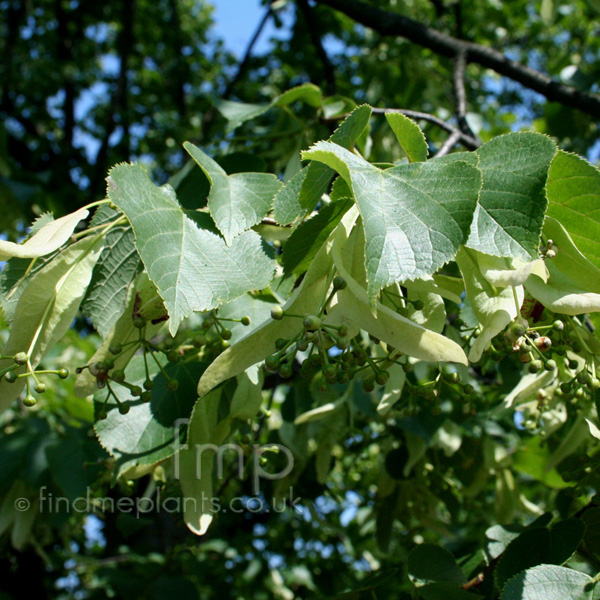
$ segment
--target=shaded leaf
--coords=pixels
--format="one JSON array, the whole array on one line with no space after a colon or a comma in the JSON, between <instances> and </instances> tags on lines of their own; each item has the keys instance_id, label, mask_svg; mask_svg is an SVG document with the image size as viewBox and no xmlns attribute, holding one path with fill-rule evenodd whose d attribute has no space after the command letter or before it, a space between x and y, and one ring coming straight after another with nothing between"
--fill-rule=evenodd
<instances>
[{"instance_id":1,"label":"shaded leaf","mask_svg":"<svg viewBox=\"0 0 600 600\"><path fill-rule=\"evenodd\" d=\"M131 409L127 415L121 415L113 398L108 401L106 419L97 419L94 427L100 443L116 460L116 478L128 468L154 464L174 454L183 442L182 436L185 432L184 420L178 424L179 419L185 420L190 417L195 402L197 398L195 391L198 379L206 368L206 363L169 363L164 367L170 377L179 380L179 388L175 391L168 390L165 376L160 374L158 366L152 358L148 356L149 377L154 380L155 386L152 390L152 400L148 403L132 397L129 389L114 382L111 387L120 401L129 405ZM146 379L146 374L143 356L136 356L130 363L125 372L127 382L141 387ZM99 390L94 397L97 418L107 395L107 390ZM166 359L162 355L157 359L164 365Z\"/></svg>"},{"instance_id":2,"label":"shaded leaf","mask_svg":"<svg viewBox=\"0 0 600 600\"><path fill-rule=\"evenodd\" d=\"M328 165L314 162L302 170L287 183L274 200L274 215L277 222L283 225L287 225L311 212L317 205L326 191L335 173ZM341 124L329 139L329 142L350 149L367 126L371 115L371 108L365 104L354 110Z\"/></svg>"},{"instance_id":3,"label":"shaded leaf","mask_svg":"<svg viewBox=\"0 0 600 600\"><path fill-rule=\"evenodd\" d=\"M419 585L432 582L449 582L460 585L466 582L466 578L456 561L453 555L443 547L432 544L422 544L415 547L408 556L407 563L407 568L409 576L413 582Z\"/></svg>"},{"instance_id":4,"label":"shaded leaf","mask_svg":"<svg viewBox=\"0 0 600 600\"><path fill-rule=\"evenodd\" d=\"M126 307L127 303L128 290L134 279L141 264L135 245L133 230L128 227L117 227L109 231L105 239L105 246L96 266L82 308L102 337L106 337Z\"/></svg>"},{"instance_id":5,"label":"shaded leaf","mask_svg":"<svg viewBox=\"0 0 600 600\"><path fill-rule=\"evenodd\" d=\"M301 224L292 234L284 246L282 261L285 273L296 271L301 272L306 270L323 244L338 224L344 215L354 203L349 199L343 199L324 206L316 215Z\"/></svg>"},{"instance_id":6,"label":"shaded leaf","mask_svg":"<svg viewBox=\"0 0 600 600\"><path fill-rule=\"evenodd\" d=\"M507 581L515 575L531 567L542 564L553 564L560 565L566 562L577 549L583 537L585 528L580 519L569 519L558 523L551 528L536 528L525 531L509 543L495 569L495 577L497 585L501 589Z\"/></svg>"}]
</instances>

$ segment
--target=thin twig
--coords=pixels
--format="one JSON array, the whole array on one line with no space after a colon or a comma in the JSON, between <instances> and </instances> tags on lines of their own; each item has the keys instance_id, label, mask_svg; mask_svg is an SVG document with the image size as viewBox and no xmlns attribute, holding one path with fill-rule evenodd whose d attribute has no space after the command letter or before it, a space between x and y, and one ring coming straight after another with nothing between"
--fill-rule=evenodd
<instances>
[{"instance_id":1,"label":"thin twig","mask_svg":"<svg viewBox=\"0 0 600 600\"><path fill-rule=\"evenodd\" d=\"M459 52L454 60L453 77L453 87L455 96L457 121L459 129L465 134L474 138L476 137L468 124L466 117L467 104L466 99L465 82L466 56L464 52Z\"/></svg>"},{"instance_id":2,"label":"thin twig","mask_svg":"<svg viewBox=\"0 0 600 600\"><path fill-rule=\"evenodd\" d=\"M398 112L413 119L420 119L436 125L451 134L456 132L460 133L460 143L465 147L471 150L476 149L481 146L481 142L472 136L464 133L442 119L428 113L406 109L389 109L373 108L372 110L373 114L385 114L385 112Z\"/></svg>"},{"instance_id":3,"label":"thin twig","mask_svg":"<svg viewBox=\"0 0 600 600\"><path fill-rule=\"evenodd\" d=\"M372 108L372 113L382 115L388 112L395 113L400 113L414 120L423 120L434 124L450 134L456 133L460 134L459 141L464 147L470 150L474 150L481 146L481 142L469 135L465 134L452 125L442 119L431 114L407 109L387 108L376 108ZM340 116L332 117L322 120L340 120L345 118L349 115L345 114Z\"/></svg>"},{"instance_id":4,"label":"thin twig","mask_svg":"<svg viewBox=\"0 0 600 600\"><path fill-rule=\"evenodd\" d=\"M457 131L452 133L445 141L440 148L434 155L436 157L440 157L448 154L456 145L459 141L461 136L461 132Z\"/></svg>"},{"instance_id":5,"label":"thin twig","mask_svg":"<svg viewBox=\"0 0 600 600\"><path fill-rule=\"evenodd\" d=\"M343 13L362 25L370 28L385 36L403 37L418 45L429 49L442 56L453 58L461 51L465 53L467 62L481 65L522 84L526 87L540 93L548 99L582 111L600 119L600 96L592 93L580 91L573 87L559 83L546 74L510 59L503 53L493 48L453 37L400 14L381 9L374 5L358 0L317 0L319 4L327 5Z\"/></svg>"}]
</instances>

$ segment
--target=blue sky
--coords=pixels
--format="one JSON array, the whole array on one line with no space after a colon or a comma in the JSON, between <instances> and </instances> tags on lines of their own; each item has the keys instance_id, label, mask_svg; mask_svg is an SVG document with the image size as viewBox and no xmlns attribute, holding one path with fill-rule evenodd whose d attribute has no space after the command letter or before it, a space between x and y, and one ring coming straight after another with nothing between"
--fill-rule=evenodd
<instances>
[{"instance_id":1,"label":"blue sky","mask_svg":"<svg viewBox=\"0 0 600 600\"><path fill-rule=\"evenodd\" d=\"M213 0L215 25L213 33L224 40L227 48L239 58L243 55L249 42L265 12L266 8L261 4L260 0ZM270 19L255 47L255 52L263 53L269 49L269 40L278 32Z\"/></svg>"}]
</instances>

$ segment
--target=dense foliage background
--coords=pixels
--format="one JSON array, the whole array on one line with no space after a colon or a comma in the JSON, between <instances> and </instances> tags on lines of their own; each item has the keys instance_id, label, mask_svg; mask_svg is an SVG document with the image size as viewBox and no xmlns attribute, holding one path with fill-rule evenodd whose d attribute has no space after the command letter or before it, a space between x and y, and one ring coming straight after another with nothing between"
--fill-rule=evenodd
<instances>
[{"instance_id":1,"label":"dense foliage background","mask_svg":"<svg viewBox=\"0 0 600 600\"><path fill-rule=\"evenodd\" d=\"M277 373L265 374L262 411L238 431L244 443L285 443L298 452L290 499L300 498L295 508L221 513L202 538L191 533L179 512L88 514L62 511L14 514L16 497L38 498L39 489L74 500L89 493L101 498L180 497L179 489L160 466L151 473L128 471L98 443L98 406L74 393L74 377L53 381L32 411L17 402L0 416L1 564L0 597L79 598L353 598L496 598L507 579L538 563L564 564L593 578L600 569L597 438L591 435L583 416L597 417L597 389L581 395L586 411L557 405L538 378L532 383L517 356L499 346L474 365L457 368L464 383L473 380L476 389L466 394L446 368L446 384L435 399L415 390L388 417L377 410L385 390L354 387L346 412L294 428L293 420L313 407L337 401L339 395L298 376L288 382ZM0 41L0 206L4 239L21 241L30 222L51 210L56 218L105 197L107 170L116 163L136 161L148 166L155 184L171 182L183 207L204 218L209 181L181 145L189 139L228 173L270 173L287 182L302 168L301 151L329 137L353 108L366 102L374 108L367 134L354 141L371 164L391 164L406 158L381 112L402 108L422 126L432 155L460 148L472 150L504 133L523 130L547 134L562 149L599 162L600 5L596 0L483 2L448 0L378 1L306 0L265 2L263 22L249 25L248 36L254 43L269 19L281 29L267 53L248 52L237 62L211 31L211 4L197 0L107 2L0 0L2 35ZM95 299L88 297L68 333L52 346L42 364L47 370L84 365L99 347L114 314L89 319ZM299 260L264 293L227 306L220 315L236 319L249 313L254 324L269 316L270 306L287 298L308 266ZM470 304L446 302L448 336L460 340L477 326ZM279 261L289 232L268 217L257 228ZM252 497L251 480L229 477L217 483L220 498ZM5 270L0 281L4 317L15 313L9 290L18 277ZM415 388L438 375L437 365L419 362L413 380ZM130 283L141 268L137 254L118 263ZM283 92L306 83L315 84L297 102L281 101ZM178 394L194 403L196 381L207 365L199 364L197 374ZM286 496L279 482L266 482L263 499ZM580 318L593 342L594 315ZM112 215L96 213L90 227L101 226ZM524 550L503 551L518 534ZM234 323L232 344L241 336L242 324ZM116 228L113 243L132 233ZM444 275L460 276L454 262ZM597 268L599 253L588 256Z\"/></svg>"}]
</instances>

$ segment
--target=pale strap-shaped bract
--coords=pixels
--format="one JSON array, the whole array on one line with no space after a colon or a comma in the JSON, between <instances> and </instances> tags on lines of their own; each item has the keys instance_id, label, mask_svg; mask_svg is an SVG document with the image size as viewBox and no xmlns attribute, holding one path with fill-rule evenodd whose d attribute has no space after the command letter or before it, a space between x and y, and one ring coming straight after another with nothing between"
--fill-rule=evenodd
<instances>
[{"instance_id":1,"label":"pale strap-shaped bract","mask_svg":"<svg viewBox=\"0 0 600 600\"><path fill-rule=\"evenodd\" d=\"M58 219L51 221L42 227L30 238L22 244L18 244L10 241L0 240L0 261L5 261L13 257L22 258L36 258L47 255L57 250L69 240L79 222L87 217L89 212L85 207Z\"/></svg>"},{"instance_id":2,"label":"pale strap-shaped bract","mask_svg":"<svg viewBox=\"0 0 600 600\"><path fill-rule=\"evenodd\" d=\"M547 216L543 231L547 239L552 239L553 243L554 258L545 260L550 275L546 282L534 273L525 281L525 287L532 296L546 307L554 312L570 315L578 315L590 312L600 312L600 270L583 255L576 246L565 228L555 219Z\"/></svg>"},{"instance_id":3,"label":"pale strap-shaped bract","mask_svg":"<svg viewBox=\"0 0 600 600\"><path fill-rule=\"evenodd\" d=\"M351 237L352 230L358 217L358 211L355 207L346 214L333 234L334 238L332 249L333 260L340 275L346 279L347 288L337 292L340 308L344 310L349 318L366 331L403 353L425 361L434 362L440 361L467 364L467 358L460 346L445 336L433 332L419 325L377 302L377 319L372 315L367 290L354 277L351 271L346 266L344 259L345 253L354 254L352 246L354 241Z\"/></svg>"},{"instance_id":4,"label":"pale strap-shaped bract","mask_svg":"<svg viewBox=\"0 0 600 600\"><path fill-rule=\"evenodd\" d=\"M519 309L523 302L524 296L523 286L511 286L503 288L496 288L485 278L481 272L478 259L482 254L462 246L456 257L456 261L463 275L468 299L475 315L483 328L469 352L469 361L476 362L480 359L483 353L490 345L492 339L502 331L517 317Z\"/></svg>"},{"instance_id":5,"label":"pale strap-shaped bract","mask_svg":"<svg viewBox=\"0 0 600 600\"><path fill-rule=\"evenodd\" d=\"M3 356L11 356L19 352L25 352L29 357L30 366L34 369L42 359L46 352L64 336L75 318L92 276L92 272L103 248L103 240L97 237L89 236L71 246L51 261L32 277L19 300L14 316L9 338L2 352ZM25 385L26 377L19 377L15 383L8 383L4 377L0 384L0 412L6 409L19 396ZM0 370L12 364L12 359L0 360ZM20 375L25 373L27 367L23 365L13 372Z\"/></svg>"}]
</instances>

